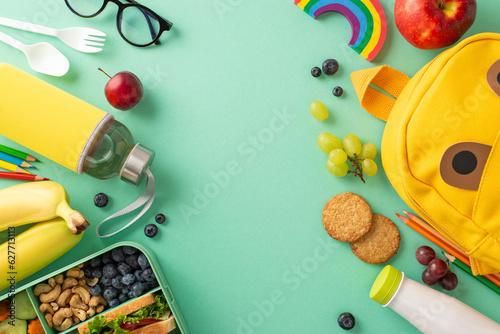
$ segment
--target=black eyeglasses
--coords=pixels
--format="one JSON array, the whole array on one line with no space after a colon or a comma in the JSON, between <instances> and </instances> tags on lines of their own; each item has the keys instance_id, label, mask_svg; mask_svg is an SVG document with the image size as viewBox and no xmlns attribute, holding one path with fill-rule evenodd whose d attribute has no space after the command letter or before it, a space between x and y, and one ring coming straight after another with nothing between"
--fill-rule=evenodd
<instances>
[{"instance_id":1,"label":"black eyeglasses","mask_svg":"<svg viewBox=\"0 0 500 334\"><path fill-rule=\"evenodd\" d=\"M94 17L101 13L110 1L118 5L117 22L117 28L123 39L134 46L143 47L153 44L161 44L159 40L162 33L171 29L172 23L164 19L148 8L140 4L133 0L124 0L129 3L124 3L119 0L65 0L68 7L72 12L79 16L87 18Z\"/></svg>"}]
</instances>

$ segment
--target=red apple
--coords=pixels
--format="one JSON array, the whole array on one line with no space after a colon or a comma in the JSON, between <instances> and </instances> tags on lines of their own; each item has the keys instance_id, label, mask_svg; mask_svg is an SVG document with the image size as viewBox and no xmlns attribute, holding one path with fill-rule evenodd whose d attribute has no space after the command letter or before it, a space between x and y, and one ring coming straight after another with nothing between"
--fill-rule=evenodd
<instances>
[{"instance_id":1,"label":"red apple","mask_svg":"<svg viewBox=\"0 0 500 334\"><path fill-rule=\"evenodd\" d=\"M454 44L470 28L475 19L477 6L475 0L396 0L394 10L396 26L405 39L415 47L423 49L436 49L445 47Z\"/></svg>"},{"instance_id":2,"label":"red apple","mask_svg":"<svg viewBox=\"0 0 500 334\"><path fill-rule=\"evenodd\" d=\"M116 74L112 77L99 68L99 70L106 74L110 79L105 86L105 95L109 103L114 107L120 110L129 110L136 106L140 101L143 95L143 87L141 82L136 75L128 71L123 71Z\"/></svg>"}]
</instances>

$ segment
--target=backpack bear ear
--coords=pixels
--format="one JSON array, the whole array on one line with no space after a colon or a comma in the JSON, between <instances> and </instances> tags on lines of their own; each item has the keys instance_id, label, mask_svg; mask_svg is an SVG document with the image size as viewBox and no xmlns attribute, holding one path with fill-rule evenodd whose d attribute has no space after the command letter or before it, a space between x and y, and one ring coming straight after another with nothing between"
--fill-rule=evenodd
<instances>
[{"instance_id":1,"label":"backpack bear ear","mask_svg":"<svg viewBox=\"0 0 500 334\"><path fill-rule=\"evenodd\" d=\"M495 93L496 95L500 96L500 60L497 60L489 69L487 73L487 81L490 87Z\"/></svg>"},{"instance_id":2,"label":"backpack bear ear","mask_svg":"<svg viewBox=\"0 0 500 334\"><path fill-rule=\"evenodd\" d=\"M393 106L396 100L410 79L407 75L386 65L358 71L351 73L351 79L357 95L362 107L371 114L384 121L387 121Z\"/></svg>"}]
</instances>

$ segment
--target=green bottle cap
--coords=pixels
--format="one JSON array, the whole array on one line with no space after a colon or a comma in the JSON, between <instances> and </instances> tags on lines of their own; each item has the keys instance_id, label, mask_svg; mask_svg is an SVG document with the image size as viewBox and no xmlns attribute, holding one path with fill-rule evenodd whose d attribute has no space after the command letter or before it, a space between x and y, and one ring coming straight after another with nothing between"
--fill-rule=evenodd
<instances>
[{"instance_id":1,"label":"green bottle cap","mask_svg":"<svg viewBox=\"0 0 500 334\"><path fill-rule=\"evenodd\" d=\"M370 298L379 303L383 305L387 304L397 290L402 279L403 275L399 270L389 265L387 265L379 274L376 279L370 291Z\"/></svg>"}]
</instances>

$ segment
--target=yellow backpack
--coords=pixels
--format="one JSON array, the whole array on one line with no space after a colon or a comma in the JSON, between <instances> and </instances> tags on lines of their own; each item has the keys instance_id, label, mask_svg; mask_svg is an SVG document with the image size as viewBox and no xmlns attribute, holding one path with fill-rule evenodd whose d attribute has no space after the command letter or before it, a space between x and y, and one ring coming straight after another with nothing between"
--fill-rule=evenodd
<instances>
[{"instance_id":1,"label":"yellow backpack","mask_svg":"<svg viewBox=\"0 0 500 334\"><path fill-rule=\"evenodd\" d=\"M486 274L500 271L500 34L485 33L470 37L440 54L411 78L387 66L378 67L352 73L351 77L362 106L373 115L387 122L381 146L382 162L386 175L397 192L410 207L441 233L464 250L470 257L472 270L476 274ZM381 93L374 85L385 90L388 94Z\"/></svg>"}]
</instances>

